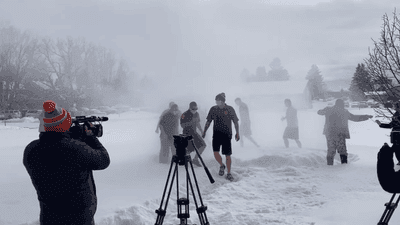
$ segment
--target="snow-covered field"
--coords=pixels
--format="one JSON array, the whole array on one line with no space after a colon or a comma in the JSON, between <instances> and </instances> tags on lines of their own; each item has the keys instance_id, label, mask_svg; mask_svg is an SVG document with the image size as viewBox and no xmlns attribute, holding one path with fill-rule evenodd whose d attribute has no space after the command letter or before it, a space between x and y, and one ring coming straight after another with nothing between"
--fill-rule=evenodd
<instances>
[{"instance_id":1,"label":"snow-covered field","mask_svg":"<svg viewBox=\"0 0 400 225\"><path fill-rule=\"evenodd\" d=\"M277 112L251 111L253 138L262 146L258 149L246 140L243 149L238 142L233 142L232 174L236 179L233 183L218 175L218 165L213 157L211 148L207 147L202 156L216 182L210 183L203 168L195 168L203 200L208 209L206 213L210 224L226 225L287 224L307 224L330 225L347 224L356 225L377 224L391 195L382 190L376 177L376 160L377 152L384 142L389 142L389 130L381 129L371 120L357 123L349 122L351 139L347 141L349 156L349 164L341 165L337 156L334 166L328 167L326 163L326 140L322 133L324 118L315 113L327 103L315 103L313 109L298 112L302 149L297 148L294 142L290 142L291 147L286 149L281 138L286 122L281 121L285 108ZM100 139L109 152L112 164L106 170L94 172L98 198L98 209L95 216L96 224L105 225L117 224L150 225L155 223L157 216L155 210L159 208L162 194L170 165L161 165L157 162L160 145L158 136L154 131L159 114L141 111L109 116L109 121L103 123L105 134ZM36 193L22 163L22 157L25 146L38 137L38 120L26 119L5 124L0 121L0 225L17 224L37 224L39 213L39 206ZM176 187L174 184L164 224L178 224L176 201ZM190 224L199 223L194 203L190 198ZM353 114L373 114L373 109L349 109ZM400 212L395 212L391 220L393 224L400 222ZM180 166L180 181L184 181L183 173L184 168ZM186 193L183 182L179 191ZM210 129L206 138L211 139L212 129Z\"/></svg>"}]
</instances>

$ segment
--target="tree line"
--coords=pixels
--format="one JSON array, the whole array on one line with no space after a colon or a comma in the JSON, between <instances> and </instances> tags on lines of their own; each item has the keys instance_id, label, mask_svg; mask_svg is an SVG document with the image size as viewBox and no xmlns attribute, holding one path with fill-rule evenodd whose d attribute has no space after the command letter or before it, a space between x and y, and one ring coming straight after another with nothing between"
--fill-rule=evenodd
<instances>
[{"instance_id":1,"label":"tree line","mask_svg":"<svg viewBox=\"0 0 400 225\"><path fill-rule=\"evenodd\" d=\"M364 59L364 63L360 63L356 66L355 71L352 77L349 89L351 101L359 101L372 99L386 106L385 109L376 109L378 115L385 116L385 111L392 115L394 112L392 105L396 102L400 102L400 34L400 19L394 9L392 21L386 13L382 18L383 23L379 40L373 40L373 48L369 50L368 56ZM275 58L270 64L271 69L267 74L264 67L258 67L255 74L250 74L248 70L244 69L241 73L241 79L245 82L255 82L276 81L289 80L288 72L281 67L279 58ZM327 89L320 71L317 65L312 65L305 78L308 80L308 87L311 93L313 99L325 98ZM277 77L271 74L279 74Z\"/></svg>"},{"instance_id":2,"label":"tree line","mask_svg":"<svg viewBox=\"0 0 400 225\"><path fill-rule=\"evenodd\" d=\"M60 103L63 107L68 108L75 104L80 106L113 105L123 101L120 96L130 94L135 74L130 69L126 60L122 58L118 59L113 51L102 46L86 41L83 37L76 38L70 37L54 39L47 37L40 37L28 31L22 31L12 26L4 26L0 27L0 109L40 109L44 100L52 99Z\"/></svg>"}]
</instances>

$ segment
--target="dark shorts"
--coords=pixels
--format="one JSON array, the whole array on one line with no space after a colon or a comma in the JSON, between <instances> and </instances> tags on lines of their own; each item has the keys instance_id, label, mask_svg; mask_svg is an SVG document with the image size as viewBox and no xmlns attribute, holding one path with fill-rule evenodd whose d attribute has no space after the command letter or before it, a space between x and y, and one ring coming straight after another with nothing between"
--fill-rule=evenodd
<instances>
[{"instance_id":1,"label":"dark shorts","mask_svg":"<svg viewBox=\"0 0 400 225\"><path fill-rule=\"evenodd\" d=\"M295 140L299 139L299 131L298 127L286 127L285 132L284 130L283 138L291 139L295 139Z\"/></svg>"},{"instance_id":2,"label":"dark shorts","mask_svg":"<svg viewBox=\"0 0 400 225\"><path fill-rule=\"evenodd\" d=\"M212 143L213 151L215 152L219 152L220 150L221 145L222 147L222 154L225 155L230 155L232 154L231 139L232 138L226 137L219 137L218 138L214 138L212 139Z\"/></svg>"},{"instance_id":3,"label":"dark shorts","mask_svg":"<svg viewBox=\"0 0 400 225\"><path fill-rule=\"evenodd\" d=\"M201 148L206 146L206 144L202 137L197 132L193 134L189 134L192 135L194 144L196 147L198 151ZM189 141L187 148L187 150L189 153L195 151L194 147L193 146L192 141Z\"/></svg>"}]
</instances>

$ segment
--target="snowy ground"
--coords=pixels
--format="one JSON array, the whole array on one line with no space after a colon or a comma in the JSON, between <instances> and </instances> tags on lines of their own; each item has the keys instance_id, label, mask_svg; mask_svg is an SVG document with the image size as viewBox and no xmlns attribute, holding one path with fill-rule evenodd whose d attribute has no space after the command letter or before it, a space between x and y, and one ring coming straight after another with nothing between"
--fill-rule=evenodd
<instances>
[{"instance_id":1,"label":"snowy ground","mask_svg":"<svg viewBox=\"0 0 400 225\"><path fill-rule=\"evenodd\" d=\"M241 148L239 143L233 141L233 159L232 174L236 179L233 183L217 175L218 165L213 158L211 148L207 148L203 155L203 159L216 181L214 185L210 183L203 168L195 168L203 201L208 206L207 215L210 224L228 225L257 224L312 224L325 225L350 224L354 225L377 224L391 195L382 190L376 177L376 155L383 142L389 142L389 130L381 129L370 120L358 123L350 122L351 139L347 141L349 156L349 165L341 165L337 157L334 167L326 166L326 141L322 133L324 117L316 115L316 111L324 106L323 103L316 103L313 110L298 111L300 122L300 139L303 145L303 149L298 149L294 142L290 142L291 148L285 149L281 137L286 123L279 120L284 114L284 106L280 112L252 111L251 115L253 130L253 138L262 146L258 149L245 140L245 147ZM111 165L106 170L94 172L98 195L98 209L95 216L96 224L104 225L119 224L154 224L157 216L155 210L159 208L169 166L158 164L159 139L154 130L159 115L147 112L132 112L119 115L111 115L108 122L103 123L105 134L100 140L108 150L111 158ZM6 124L0 123L1 156L0 161L0 225L11 224L36 224L39 214L39 208L36 193L22 163L23 150L28 143L38 137L37 127L39 123L33 118ZM176 204L176 186L174 185L170 199L164 224L178 224ZM199 222L193 201L190 198L190 224ZM353 114L374 114L372 109L349 109ZM400 213L396 212L390 221L393 223L400 221ZM183 168L180 167L180 181L183 181ZM185 185L181 184L180 191L185 194ZM212 128L206 137L211 140Z\"/></svg>"}]
</instances>

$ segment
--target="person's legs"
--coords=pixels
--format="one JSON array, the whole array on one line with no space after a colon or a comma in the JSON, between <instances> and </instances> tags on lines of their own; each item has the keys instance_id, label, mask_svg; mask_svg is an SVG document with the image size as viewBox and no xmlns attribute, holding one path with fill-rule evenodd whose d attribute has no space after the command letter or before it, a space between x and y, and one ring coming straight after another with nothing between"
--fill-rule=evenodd
<instances>
[{"instance_id":1,"label":"person's legs","mask_svg":"<svg viewBox=\"0 0 400 225\"><path fill-rule=\"evenodd\" d=\"M327 142L327 165L333 165L334 159L334 157L336 153L336 151L335 138L326 136Z\"/></svg>"},{"instance_id":2,"label":"person's legs","mask_svg":"<svg viewBox=\"0 0 400 225\"><path fill-rule=\"evenodd\" d=\"M226 155L226 159L227 173L229 174L231 170L231 159L230 155Z\"/></svg>"},{"instance_id":3,"label":"person's legs","mask_svg":"<svg viewBox=\"0 0 400 225\"><path fill-rule=\"evenodd\" d=\"M168 162L169 146L167 138L165 134L161 134L160 137L161 143L161 147L159 155L159 163L166 163Z\"/></svg>"},{"instance_id":4,"label":"person's legs","mask_svg":"<svg viewBox=\"0 0 400 225\"><path fill-rule=\"evenodd\" d=\"M347 164L347 157L348 155L346 145L345 137L344 136L341 136L337 137L336 146L337 144L337 150L340 155L342 165L343 164Z\"/></svg>"},{"instance_id":5,"label":"person's legs","mask_svg":"<svg viewBox=\"0 0 400 225\"><path fill-rule=\"evenodd\" d=\"M287 148L289 147L289 143L288 138L290 138L290 128L288 127L286 127L283 135L283 138L286 149Z\"/></svg>"},{"instance_id":6,"label":"person's legs","mask_svg":"<svg viewBox=\"0 0 400 225\"><path fill-rule=\"evenodd\" d=\"M300 141L298 140L300 139L295 139L296 142L298 147L301 148L302 148L302 145Z\"/></svg>"},{"instance_id":7,"label":"person's legs","mask_svg":"<svg viewBox=\"0 0 400 225\"><path fill-rule=\"evenodd\" d=\"M231 140L230 138L224 138L222 145L222 155L223 153L226 157L226 163L228 174L231 172L231 157L230 157L232 153Z\"/></svg>"},{"instance_id":8,"label":"person's legs","mask_svg":"<svg viewBox=\"0 0 400 225\"><path fill-rule=\"evenodd\" d=\"M218 140L214 138L212 140L212 144L214 155L214 157L216 160L220 165L220 166L224 166L224 164L222 162L222 158L220 154L219 155L220 144Z\"/></svg>"},{"instance_id":9,"label":"person's legs","mask_svg":"<svg viewBox=\"0 0 400 225\"><path fill-rule=\"evenodd\" d=\"M249 139L252 143L258 147L260 146L254 141L254 139L250 136L252 135L245 135L245 137ZM242 140L241 138L240 140Z\"/></svg>"},{"instance_id":10,"label":"person's legs","mask_svg":"<svg viewBox=\"0 0 400 225\"><path fill-rule=\"evenodd\" d=\"M289 142L287 138L283 138L285 146L287 149L289 146Z\"/></svg>"},{"instance_id":11,"label":"person's legs","mask_svg":"<svg viewBox=\"0 0 400 225\"><path fill-rule=\"evenodd\" d=\"M220 165L221 166L225 165L223 164L221 154L220 156L219 152L214 151L214 157Z\"/></svg>"}]
</instances>

